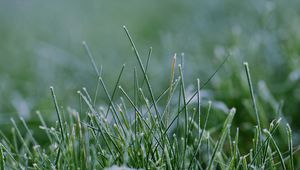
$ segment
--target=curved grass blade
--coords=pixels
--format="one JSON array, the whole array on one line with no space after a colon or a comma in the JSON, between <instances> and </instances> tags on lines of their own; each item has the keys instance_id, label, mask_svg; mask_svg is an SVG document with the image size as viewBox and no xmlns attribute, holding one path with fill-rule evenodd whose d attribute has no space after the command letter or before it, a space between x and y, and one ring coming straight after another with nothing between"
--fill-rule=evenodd
<instances>
[{"instance_id":1,"label":"curved grass blade","mask_svg":"<svg viewBox=\"0 0 300 170\"><path fill-rule=\"evenodd\" d=\"M279 156L281 165L284 170L286 170L286 165L285 167L284 159L278 146L276 143L276 142L272 136L272 134L266 129L263 130L263 131L266 135L267 133L267 135L270 139L275 147L276 150Z\"/></svg>"},{"instance_id":2,"label":"curved grass blade","mask_svg":"<svg viewBox=\"0 0 300 170\"><path fill-rule=\"evenodd\" d=\"M293 155L293 146L292 135L292 131L289 125L290 124L286 124L286 127L288 135L288 139L289 153L290 161L289 159L290 163L290 169L293 170L294 170L294 166Z\"/></svg>"}]
</instances>

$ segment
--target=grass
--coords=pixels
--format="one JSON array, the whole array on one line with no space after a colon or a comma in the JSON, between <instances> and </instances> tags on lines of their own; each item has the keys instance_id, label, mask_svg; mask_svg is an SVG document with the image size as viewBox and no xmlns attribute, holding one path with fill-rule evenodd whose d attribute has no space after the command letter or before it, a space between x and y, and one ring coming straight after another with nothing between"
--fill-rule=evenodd
<instances>
[{"instance_id":1,"label":"grass","mask_svg":"<svg viewBox=\"0 0 300 170\"><path fill-rule=\"evenodd\" d=\"M259 109L251 79L248 63L244 62L245 70L244 75L247 79L250 97L252 102L254 113L256 120L256 126L252 126L252 137L247 138L252 140L253 145L249 148L240 142L245 136L240 133L241 127L234 126L234 117L239 114L239 110L233 107L223 114L225 118L210 128L209 121L221 113L216 111L215 103L210 101L202 101L201 91L221 68L228 58L227 56L213 74L201 85L199 79L195 82L197 89L192 95L188 96L185 83L185 66L182 59L180 64L176 65L176 54L171 64L171 73L169 86L159 95L155 95L147 71L151 55L151 47L145 65L126 27L123 27L125 31L137 60L139 69L134 69L133 91L126 91L120 83L125 68L123 64L111 94L109 91L111 87L106 85L87 44L83 43L85 49L98 77L98 81L94 95L90 94L86 88L78 91L80 109L65 108L61 106L57 99L54 88L50 87L52 98L58 121L52 126L48 126L41 113L36 113L40 121L40 128L48 142L41 144L35 138L33 133L22 118L18 120L12 119L12 139L1 132L0 155L0 170L7 169L102 169L107 167L120 166L131 168L158 169L295 169L294 154L300 148L293 145L293 134L288 123L285 128L281 123L283 119L276 117L266 128L260 117ZM101 86L109 103L105 106L95 104ZM280 146L277 141L281 136L277 134L283 128L286 135L287 146ZM118 99L116 93L121 93Z\"/></svg>"}]
</instances>

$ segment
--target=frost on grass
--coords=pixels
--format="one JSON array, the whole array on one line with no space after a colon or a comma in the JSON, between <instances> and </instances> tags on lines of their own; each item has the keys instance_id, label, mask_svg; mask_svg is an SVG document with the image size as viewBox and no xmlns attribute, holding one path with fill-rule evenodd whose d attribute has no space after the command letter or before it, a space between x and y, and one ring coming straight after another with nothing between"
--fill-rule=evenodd
<instances>
[{"instance_id":1,"label":"frost on grass","mask_svg":"<svg viewBox=\"0 0 300 170\"><path fill-rule=\"evenodd\" d=\"M251 140L251 135L247 138L243 135L239 136L239 127L234 135L232 127L240 126L233 121L236 111L233 107L230 111L224 102L210 101L213 97L205 94L204 87L214 76L226 61L228 56L211 76L201 86L199 78L197 82L197 90L191 90L185 88L184 75L181 65L173 68L170 85L158 96L154 94L144 66L131 37L128 30L124 28L136 55L142 75L141 80L135 74L133 91L123 89L120 82L124 67L122 68L114 86L106 86L96 66L90 51L86 48L90 59L98 76L95 95L90 95L85 87L82 92L78 91L79 99L79 111L68 109L66 113L58 102L53 87L50 87L54 107L58 122L54 125L48 126L42 116L37 112L42 127L49 141L49 146L44 146L38 143L24 120L20 119L21 124L12 119L13 126L11 142L1 130L0 153L0 169L32 169L63 169L67 167L71 169L95 169L118 170L131 170L131 168L160 169L247 169L253 167L260 169L273 168L294 169L293 154L294 153L292 132L287 124L286 130L288 135L288 150L280 147L274 132L280 128L280 119L276 118L270 125L265 123L259 119L262 113L256 102L256 96L250 74L248 63L244 63L249 88L242 91L249 91L248 96L251 100L253 109L249 108L249 114L255 113L257 126L252 127L254 132L252 140L254 145L249 152L243 150L244 146L238 140ZM96 103L98 89L104 91L109 104L105 107ZM225 119L216 114L215 110L220 110L225 113L229 113ZM269 100L271 95L266 93L262 95ZM263 134L260 127L261 123L265 129ZM115 93L120 95L120 99L116 99ZM26 130L26 135L22 134L22 129ZM281 136L284 141L287 137ZM265 88L262 83L261 88Z\"/></svg>"}]
</instances>

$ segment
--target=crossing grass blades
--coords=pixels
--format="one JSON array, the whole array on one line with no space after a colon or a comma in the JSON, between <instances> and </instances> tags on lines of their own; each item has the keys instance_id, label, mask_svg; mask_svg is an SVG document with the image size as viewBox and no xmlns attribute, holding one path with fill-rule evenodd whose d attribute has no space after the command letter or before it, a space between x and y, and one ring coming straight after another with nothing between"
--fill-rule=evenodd
<instances>
[{"instance_id":1,"label":"crossing grass blades","mask_svg":"<svg viewBox=\"0 0 300 170\"><path fill-rule=\"evenodd\" d=\"M239 128L231 128L235 114L239 114L239 110L232 108L226 113L227 117L217 131L209 131L208 121L213 118L214 102L207 102L206 107L202 107L201 90L214 76L224 64L228 58L227 56L207 81L201 84L199 79L195 80L196 91L187 97L183 64L177 64L175 55L171 66L171 73L169 86L158 96L154 94L147 72L152 49L150 48L145 65L128 31L124 25L125 31L137 60L139 69L134 69L134 91L126 91L120 84L125 65L122 66L116 82L111 90L107 87L88 46L84 41L83 45L98 77L97 87L93 96L84 88L78 92L80 100L80 110L68 109L62 112L53 87L50 90L58 120L54 127L47 125L41 113L36 113L40 120L40 127L44 132L45 138L48 138L49 145L40 145L23 119L17 120L12 119L12 141L1 132L0 155L0 169L100 169L119 166L126 168L159 169L283 169L294 169L293 154L296 150L292 142L292 131L288 124L282 125L279 117L270 123L269 128L263 129L261 125L259 113L251 80L250 71L247 63L244 63L245 71L249 87L249 96L252 100L254 113L256 117L257 125L253 127L253 146L248 153L240 153L240 137ZM281 151L273 135L280 126L285 126L286 130L288 147L285 151ZM108 103L106 107L98 107L96 99L100 90L105 93ZM25 129L27 133L21 133L20 129ZM143 76L138 78L138 73ZM21 122L18 126L16 121ZM231 130L235 135L231 135ZM121 96L117 97L118 92Z\"/></svg>"}]
</instances>

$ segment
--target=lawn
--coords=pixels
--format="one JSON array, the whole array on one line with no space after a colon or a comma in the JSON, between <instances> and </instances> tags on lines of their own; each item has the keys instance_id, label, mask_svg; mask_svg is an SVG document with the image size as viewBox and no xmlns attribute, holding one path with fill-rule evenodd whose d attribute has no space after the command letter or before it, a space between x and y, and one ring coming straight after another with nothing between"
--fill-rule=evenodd
<instances>
[{"instance_id":1,"label":"lawn","mask_svg":"<svg viewBox=\"0 0 300 170\"><path fill-rule=\"evenodd\" d=\"M44 2L32 0L28 2L0 1L0 60L0 93L2 97L0 104L0 169L100 169L113 166L122 166L131 168L164 169L299 169L300 149L299 127L300 93L300 65L299 46L300 42L299 19L300 2L293 0L288 2L259 0L249 1L240 1L236 0L199 2L194 0L185 1L143 2L136 0L125 2L85 1L64 2L56 1Z\"/></svg>"}]
</instances>

